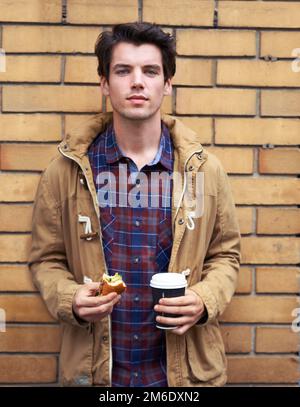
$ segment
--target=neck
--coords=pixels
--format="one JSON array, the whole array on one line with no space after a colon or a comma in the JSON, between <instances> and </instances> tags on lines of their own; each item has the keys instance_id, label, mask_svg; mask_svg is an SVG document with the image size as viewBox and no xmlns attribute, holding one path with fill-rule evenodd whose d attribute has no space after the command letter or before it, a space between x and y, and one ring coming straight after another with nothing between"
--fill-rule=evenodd
<instances>
[{"instance_id":1,"label":"neck","mask_svg":"<svg viewBox=\"0 0 300 407\"><path fill-rule=\"evenodd\" d=\"M121 117L114 111L113 116L114 129L117 143L124 154L135 162L139 168L148 163L154 158L159 147L161 132L161 118L160 113L147 120L134 120Z\"/></svg>"}]
</instances>

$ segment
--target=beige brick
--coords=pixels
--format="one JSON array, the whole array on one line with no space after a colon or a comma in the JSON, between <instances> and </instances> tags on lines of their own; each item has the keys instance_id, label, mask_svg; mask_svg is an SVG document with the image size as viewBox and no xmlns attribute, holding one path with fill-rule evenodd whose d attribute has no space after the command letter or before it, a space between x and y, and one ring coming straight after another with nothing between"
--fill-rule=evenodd
<instances>
[{"instance_id":1,"label":"beige brick","mask_svg":"<svg viewBox=\"0 0 300 407\"><path fill-rule=\"evenodd\" d=\"M31 225L32 213L33 205L29 204L20 204L22 205L14 204L0 204L0 231L5 232L31 232Z\"/></svg>"},{"instance_id":2,"label":"beige brick","mask_svg":"<svg viewBox=\"0 0 300 407\"><path fill-rule=\"evenodd\" d=\"M244 294L249 293L252 291L252 272L253 274L252 268L248 267L241 267L239 273L238 282L236 290L236 293L240 294Z\"/></svg>"},{"instance_id":3,"label":"beige brick","mask_svg":"<svg viewBox=\"0 0 300 407\"><path fill-rule=\"evenodd\" d=\"M274 1L267 2L265 1L256 2L242 1L225 1L219 3L218 12L218 25L221 26L246 27L264 27L268 28L275 27L300 28L300 5L294 2Z\"/></svg>"},{"instance_id":4,"label":"beige brick","mask_svg":"<svg viewBox=\"0 0 300 407\"><path fill-rule=\"evenodd\" d=\"M300 173L300 149L282 148L268 150L264 149L260 149L259 154L259 172L263 174L296 174L296 175Z\"/></svg>"},{"instance_id":5,"label":"beige brick","mask_svg":"<svg viewBox=\"0 0 300 407\"><path fill-rule=\"evenodd\" d=\"M98 112L102 110L99 88L95 86L70 86L40 85L26 85L22 86L8 86L2 89L3 105L3 111L22 111L27 112L36 111L40 111L87 112Z\"/></svg>"},{"instance_id":6,"label":"beige brick","mask_svg":"<svg viewBox=\"0 0 300 407\"><path fill-rule=\"evenodd\" d=\"M252 177L237 177L231 177L231 183L236 204L245 204L250 205L254 204L275 205L273 204L282 205L289 205L298 204L300 199L300 180L292 178L268 177L250 178Z\"/></svg>"},{"instance_id":7,"label":"beige brick","mask_svg":"<svg viewBox=\"0 0 300 407\"><path fill-rule=\"evenodd\" d=\"M154 22L158 24L173 25L186 26L184 25L208 26L213 26L214 1L210 0L204 0L200 1L196 0L143 0L143 20Z\"/></svg>"},{"instance_id":8,"label":"beige brick","mask_svg":"<svg viewBox=\"0 0 300 407\"><path fill-rule=\"evenodd\" d=\"M18 295L14 294L4 294L0 296L0 307L5 310L7 322L53 322L54 318L49 313L44 302L39 295L35 294Z\"/></svg>"},{"instance_id":9,"label":"beige brick","mask_svg":"<svg viewBox=\"0 0 300 407\"><path fill-rule=\"evenodd\" d=\"M2 40L3 42L2 47L8 52L32 52L67 53L81 52L94 54L94 48L97 38L101 31L99 27L95 28L91 27L79 27L57 26L19 26L9 25L3 27Z\"/></svg>"},{"instance_id":10,"label":"beige brick","mask_svg":"<svg viewBox=\"0 0 300 407\"><path fill-rule=\"evenodd\" d=\"M99 83L99 77L97 73L97 61L96 57L86 56L66 56L65 74L65 78L64 83Z\"/></svg>"},{"instance_id":11,"label":"beige brick","mask_svg":"<svg viewBox=\"0 0 300 407\"><path fill-rule=\"evenodd\" d=\"M253 208L247 207L237 207L237 213L240 230L241 234L249 234L253 232Z\"/></svg>"},{"instance_id":12,"label":"beige brick","mask_svg":"<svg viewBox=\"0 0 300 407\"><path fill-rule=\"evenodd\" d=\"M254 115L256 110L256 95L254 90L242 89L229 89L217 88L207 89L185 88L177 88L177 100L176 112L179 114L213 114L250 115Z\"/></svg>"},{"instance_id":13,"label":"beige brick","mask_svg":"<svg viewBox=\"0 0 300 407\"><path fill-rule=\"evenodd\" d=\"M60 82L61 72L61 56L36 56L30 55L22 56L24 55L12 56L8 55L6 58L6 72L1 73L1 81L6 82Z\"/></svg>"},{"instance_id":14,"label":"beige brick","mask_svg":"<svg viewBox=\"0 0 300 407\"><path fill-rule=\"evenodd\" d=\"M213 63L211 60L186 58L177 58L176 65L176 73L172 81L174 85L212 86L213 84Z\"/></svg>"},{"instance_id":15,"label":"beige brick","mask_svg":"<svg viewBox=\"0 0 300 407\"><path fill-rule=\"evenodd\" d=\"M0 355L0 382L9 384L14 383L52 383L56 382L57 360L56 356L37 356L15 355Z\"/></svg>"},{"instance_id":16,"label":"beige brick","mask_svg":"<svg viewBox=\"0 0 300 407\"><path fill-rule=\"evenodd\" d=\"M213 132L212 125L212 120L213 119L204 117L205 118L199 117L187 117L182 116L178 117L178 119L183 122L183 123L194 131L199 134L199 139L200 143L205 144L210 144L212 141Z\"/></svg>"},{"instance_id":17,"label":"beige brick","mask_svg":"<svg viewBox=\"0 0 300 407\"><path fill-rule=\"evenodd\" d=\"M31 244L31 235L24 235L18 234L8 235L4 235L0 235L0 261L5 262L25 262L27 261L30 248Z\"/></svg>"},{"instance_id":18,"label":"beige brick","mask_svg":"<svg viewBox=\"0 0 300 407\"><path fill-rule=\"evenodd\" d=\"M284 145L296 145L300 143L300 121L297 119L265 118L266 119L254 118L249 119L247 118L215 118L216 144L227 144L240 145L244 144L259 145L265 144Z\"/></svg>"},{"instance_id":19,"label":"beige brick","mask_svg":"<svg viewBox=\"0 0 300 407\"><path fill-rule=\"evenodd\" d=\"M288 353L292 352L296 353L298 350L299 342L299 338L297 334L293 332L290 328L282 328L274 327L276 328L266 327L257 327L256 332L255 351L258 353L282 353L286 352Z\"/></svg>"},{"instance_id":20,"label":"beige brick","mask_svg":"<svg viewBox=\"0 0 300 407\"><path fill-rule=\"evenodd\" d=\"M52 159L57 153L57 145L42 145L28 144L24 145L20 144L2 144L1 147L0 154L1 162L0 162L2 170L44 170Z\"/></svg>"},{"instance_id":21,"label":"beige brick","mask_svg":"<svg viewBox=\"0 0 300 407\"><path fill-rule=\"evenodd\" d=\"M261 92L261 116L300 116L300 90L266 90Z\"/></svg>"},{"instance_id":22,"label":"beige brick","mask_svg":"<svg viewBox=\"0 0 300 407\"><path fill-rule=\"evenodd\" d=\"M296 208L259 208L257 215L257 234L300 234L300 209Z\"/></svg>"},{"instance_id":23,"label":"beige brick","mask_svg":"<svg viewBox=\"0 0 300 407\"><path fill-rule=\"evenodd\" d=\"M245 326L235 326L237 327L229 326L221 326L221 332L223 340L225 347L225 351L228 353L249 353L251 350L251 327Z\"/></svg>"},{"instance_id":24,"label":"beige brick","mask_svg":"<svg viewBox=\"0 0 300 407\"><path fill-rule=\"evenodd\" d=\"M278 356L276 357L251 357L247 358L243 357L230 357L228 360L228 383L260 383L264 384L279 383L296 383L299 379L299 360L295 357L288 357Z\"/></svg>"},{"instance_id":25,"label":"beige brick","mask_svg":"<svg viewBox=\"0 0 300 407\"><path fill-rule=\"evenodd\" d=\"M12 1L8 0L2 0L0 3L0 18L2 22L40 22L57 23L61 22L61 0L26 0L28 1L20 0L16 0Z\"/></svg>"},{"instance_id":26,"label":"beige brick","mask_svg":"<svg viewBox=\"0 0 300 407\"><path fill-rule=\"evenodd\" d=\"M258 296L234 296L228 307L221 317L221 322L240 323L291 323L293 319L292 314L291 315L293 309L297 308L297 302L296 297L286 296L287 297L279 296L265 296L262 295Z\"/></svg>"},{"instance_id":27,"label":"beige brick","mask_svg":"<svg viewBox=\"0 0 300 407\"><path fill-rule=\"evenodd\" d=\"M19 201L24 202L29 201L33 201L35 197L37 186L41 175L35 174L24 174L4 173L0 175L0 182L1 186L0 193L0 201L5 202L17 202Z\"/></svg>"},{"instance_id":28,"label":"beige brick","mask_svg":"<svg viewBox=\"0 0 300 407\"><path fill-rule=\"evenodd\" d=\"M7 326L5 334L0 335L0 347L3 352L32 352L36 353L43 352L59 352L61 339L60 331L58 326L47 326L44 325L40 326Z\"/></svg>"},{"instance_id":29,"label":"beige brick","mask_svg":"<svg viewBox=\"0 0 300 407\"><path fill-rule=\"evenodd\" d=\"M227 173L244 174L251 174L253 171L253 150L250 148L233 148L225 147L227 148L217 147L208 147L207 150L218 157L224 167L224 168Z\"/></svg>"},{"instance_id":30,"label":"beige brick","mask_svg":"<svg viewBox=\"0 0 300 407\"><path fill-rule=\"evenodd\" d=\"M299 48L300 40L300 32L294 31L262 31L260 35L261 35L261 56L273 56L279 58L293 58L292 51L295 49Z\"/></svg>"},{"instance_id":31,"label":"beige brick","mask_svg":"<svg viewBox=\"0 0 300 407\"><path fill-rule=\"evenodd\" d=\"M242 262L245 264L296 264L300 262L300 239L295 238L283 237L278 238L276 237L244 237L242 240Z\"/></svg>"},{"instance_id":32,"label":"beige brick","mask_svg":"<svg viewBox=\"0 0 300 407\"><path fill-rule=\"evenodd\" d=\"M61 119L60 115L50 114L0 114L0 126L1 130L0 135L0 141L60 141L62 132L61 125Z\"/></svg>"},{"instance_id":33,"label":"beige brick","mask_svg":"<svg viewBox=\"0 0 300 407\"><path fill-rule=\"evenodd\" d=\"M162 103L161 108L161 113L164 114L172 114L173 112L172 104L173 96L165 96Z\"/></svg>"},{"instance_id":34,"label":"beige brick","mask_svg":"<svg viewBox=\"0 0 300 407\"><path fill-rule=\"evenodd\" d=\"M269 61L241 60L219 60L217 64L217 85L249 86L258 87L266 87L270 86L275 87L300 87L300 75L295 74L292 69L290 61L279 61L273 62Z\"/></svg>"},{"instance_id":35,"label":"beige brick","mask_svg":"<svg viewBox=\"0 0 300 407\"><path fill-rule=\"evenodd\" d=\"M299 275L299 268L293 267L260 267L256 269L256 292L261 293L293 293L298 294L300 286Z\"/></svg>"},{"instance_id":36,"label":"beige brick","mask_svg":"<svg viewBox=\"0 0 300 407\"><path fill-rule=\"evenodd\" d=\"M95 116L92 114L87 114L81 115L83 114L77 115L76 114L68 115L66 113L65 118L65 134L69 133L70 132L80 126L85 122L90 120L90 119Z\"/></svg>"},{"instance_id":37,"label":"beige brick","mask_svg":"<svg viewBox=\"0 0 300 407\"><path fill-rule=\"evenodd\" d=\"M82 24L100 24L114 24L125 23L129 21L138 21L138 3L134 0L125 0L114 2L107 0L89 0L84 2L76 0L68 0L68 15L67 20L69 23Z\"/></svg>"},{"instance_id":38,"label":"beige brick","mask_svg":"<svg viewBox=\"0 0 300 407\"><path fill-rule=\"evenodd\" d=\"M190 55L213 56L255 56L256 52L256 46L255 31L242 31L207 29L183 29L185 30L178 29L176 33L177 51L178 55Z\"/></svg>"},{"instance_id":39,"label":"beige brick","mask_svg":"<svg viewBox=\"0 0 300 407\"><path fill-rule=\"evenodd\" d=\"M14 265L12 264L6 265L0 264L0 284L1 290L6 292L13 291L19 291L36 292L37 290L33 283L31 273L30 273L27 265Z\"/></svg>"}]
</instances>

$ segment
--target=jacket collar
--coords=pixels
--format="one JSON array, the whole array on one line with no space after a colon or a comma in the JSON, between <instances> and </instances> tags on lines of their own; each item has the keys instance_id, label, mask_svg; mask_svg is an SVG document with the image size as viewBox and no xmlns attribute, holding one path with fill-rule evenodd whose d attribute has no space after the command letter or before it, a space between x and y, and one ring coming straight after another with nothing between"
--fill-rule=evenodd
<instances>
[{"instance_id":1,"label":"jacket collar","mask_svg":"<svg viewBox=\"0 0 300 407\"><path fill-rule=\"evenodd\" d=\"M66 136L63 141L59 144L58 148L71 158L82 159L87 153L89 147L98 134L103 131L112 120L112 113L100 113L93 116L89 119L83 122L80 126L66 134ZM203 149L199 140L199 135L189 128L176 118L165 113L162 117L162 121L166 124L169 129L175 150L177 150L181 162L185 163L192 153L197 152L201 153Z\"/></svg>"}]
</instances>

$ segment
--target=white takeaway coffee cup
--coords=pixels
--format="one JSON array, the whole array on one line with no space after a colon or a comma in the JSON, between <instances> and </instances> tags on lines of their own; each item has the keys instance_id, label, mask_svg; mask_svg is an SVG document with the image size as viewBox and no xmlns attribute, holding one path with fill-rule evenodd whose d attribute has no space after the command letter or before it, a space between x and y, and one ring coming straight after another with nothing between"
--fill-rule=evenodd
<instances>
[{"instance_id":1,"label":"white takeaway coffee cup","mask_svg":"<svg viewBox=\"0 0 300 407\"><path fill-rule=\"evenodd\" d=\"M150 286L152 289L153 299L154 305L158 304L160 298L169 297L177 297L185 295L185 289L187 285L186 279L184 275L180 273L158 273L153 275L150 282ZM172 326L160 323L156 323L156 327L160 329L173 329L177 326ZM172 318L177 317L177 318L181 315L172 314L156 313L156 317L158 315Z\"/></svg>"}]
</instances>

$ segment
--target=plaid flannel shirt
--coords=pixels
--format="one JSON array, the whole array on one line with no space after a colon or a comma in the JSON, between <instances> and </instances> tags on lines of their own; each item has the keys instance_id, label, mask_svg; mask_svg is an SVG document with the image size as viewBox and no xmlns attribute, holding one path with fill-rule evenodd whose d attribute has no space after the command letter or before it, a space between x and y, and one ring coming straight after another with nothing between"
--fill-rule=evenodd
<instances>
[{"instance_id":1,"label":"plaid flannel shirt","mask_svg":"<svg viewBox=\"0 0 300 407\"><path fill-rule=\"evenodd\" d=\"M112 328L112 347L113 361L112 386L128 387L167 386L165 337L164 331L155 328L155 314L153 308L152 292L149 285L152 274L160 272L167 272L171 253L172 243L171 211L172 181L170 177L173 171L173 146L168 129L162 122L162 129L159 148L154 160L139 171L134 162L123 155L116 141L113 125L109 125L104 132L97 137L89 148L89 155L100 208L100 216L104 253L109 274L120 273L127 285L127 289L111 314ZM166 177L159 180L157 176L163 172Z\"/></svg>"}]
</instances>

